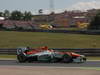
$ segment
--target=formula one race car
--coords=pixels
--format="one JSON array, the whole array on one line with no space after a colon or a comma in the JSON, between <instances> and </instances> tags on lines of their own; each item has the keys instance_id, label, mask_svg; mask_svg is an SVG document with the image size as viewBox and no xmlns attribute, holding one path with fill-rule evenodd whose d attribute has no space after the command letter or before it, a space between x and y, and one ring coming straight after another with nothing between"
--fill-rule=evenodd
<instances>
[{"instance_id":1,"label":"formula one race car","mask_svg":"<svg viewBox=\"0 0 100 75\"><path fill-rule=\"evenodd\" d=\"M35 62L33 61L42 62L53 62L53 63L57 62L61 62L68 63L73 62L82 63L86 61L86 57L83 55L78 54L73 52L61 52L50 49L47 49L49 48L45 46L45 47L35 49L31 49L28 47L22 48L18 48L17 51L17 56L18 62L22 63L27 62Z\"/></svg>"}]
</instances>

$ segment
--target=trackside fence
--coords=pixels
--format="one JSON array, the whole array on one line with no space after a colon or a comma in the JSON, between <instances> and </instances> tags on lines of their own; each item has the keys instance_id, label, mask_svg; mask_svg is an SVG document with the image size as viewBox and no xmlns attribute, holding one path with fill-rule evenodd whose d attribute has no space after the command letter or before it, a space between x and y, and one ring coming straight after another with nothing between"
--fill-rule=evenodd
<instances>
[{"instance_id":1,"label":"trackside fence","mask_svg":"<svg viewBox=\"0 0 100 75\"><path fill-rule=\"evenodd\" d=\"M87 56L100 56L100 48L49 48L54 50L57 51L62 51L75 52L81 54L83 54ZM17 49L15 48L9 48L11 49L6 48L2 48L1 50L0 48L0 54L14 55L16 55Z\"/></svg>"},{"instance_id":2,"label":"trackside fence","mask_svg":"<svg viewBox=\"0 0 100 75\"><path fill-rule=\"evenodd\" d=\"M5 31L12 31L25 32L44 32L57 33L63 33L76 34L81 34L94 35L100 35L100 30L66 30L56 29L58 30L53 29L49 30L51 29L47 30L49 29L38 29L26 30L12 30L9 29Z\"/></svg>"},{"instance_id":3,"label":"trackside fence","mask_svg":"<svg viewBox=\"0 0 100 75\"><path fill-rule=\"evenodd\" d=\"M53 48L54 50L63 51L74 52L88 56L100 56L100 48Z\"/></svg>"},{"instance_id":4,"label":"trackside fence","mask_svg":"<svg viewBox=\"0 0 100 75\"><path fill-rule=\"evenodd\" d=\"M56 29L58 30L53 30L41 29L35 29L31 31L34 32L46 32L59 33L68 33L72 34L70 33L75 34L82 34L95 35L100 35L100 30L62 30Z\"/></svg>"},{"instance_id":5,"label":"trackside fence","mask_svg":"<svg viewBox=\"0 0 100 75\"><path fill-rule=\"evenodd\" d=\"M15 48L0 48L0 54L4 54L11 55L15 55L17 51L17 49Z\"/></svg>"}]
</instances>

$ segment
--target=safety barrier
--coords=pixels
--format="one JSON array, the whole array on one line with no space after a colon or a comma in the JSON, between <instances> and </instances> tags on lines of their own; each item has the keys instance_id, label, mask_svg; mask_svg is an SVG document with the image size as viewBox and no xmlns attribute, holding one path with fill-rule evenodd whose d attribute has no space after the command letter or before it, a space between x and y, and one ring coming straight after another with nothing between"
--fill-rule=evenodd
<instances>
[{"instance_id":1,"label":"safety barrier","mask_svg":"<svg viewBox=\"0 0 100 75\"><path fill-rule=\"evenodd\" d=\"M100 48L53 48L54 50L65 51L74 52L88 56L100 56Z\"/></svg>"},{"instance_id":2,"label":"safety barrier","mask_svg":"<svg viewBox=\"0 0 100 75\"><path fill-rule=\"evenodd\" d=\"M17 49L13 48L1 48L0 50L0 54L6 54L11 55L15 55L17 51Z\"/></svg>"},{"instance_id":3,"label":"safety barrier","mask_svg":"<svg viewBox=\"0 0 100 75\"><path fill-rule=\"evenodd\" d=\"M83 34L96 35L100 35L100 30L54 30L56 29L50 30L39 29L35 29L31 31L36 32L46 32L59 33L66 33L79 34Z\"/></svg>"},{"instance_id":4,"label":"safety barrier","mask_svg":"<svg viewBox=\"0 0 100 75\"><path fill-rule=\"evenodd\" d=\"M100 48L51 48L51 49L59 51L63 51L74 52L81 54L83 54L87 56L100 56ZM0 54L14 55L16 55L16 53L17 49L13 48L14 49L2 48L4 49L0 49Z\"/></svg>"},{"instance_id":5,"label":"safety barrier","mask_svg":"<svg viewBox=\"0 0 100 75\"><path fill-rule=\"evenodd\" d=\"M64 33L77 34L82 34L95 35L100 35L100 30L63 30L59 29L61 30L57 29L58 30L54 29L49 30L47 29L38 29L26 30L12 30L8 29L7 31L12 31L25 32L44 32L57 33Z\"/></svg>"}]
</instances>

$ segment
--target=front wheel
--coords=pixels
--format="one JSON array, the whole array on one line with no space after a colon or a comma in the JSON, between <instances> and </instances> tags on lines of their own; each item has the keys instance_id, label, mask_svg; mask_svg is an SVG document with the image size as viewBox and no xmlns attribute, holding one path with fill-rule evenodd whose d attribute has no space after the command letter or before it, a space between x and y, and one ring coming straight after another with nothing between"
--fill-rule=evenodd
<instances>
[{"instance_id":1,"label":"front wheel","mask_svg":"<svg viewBox=\"0 0 100 75\"><path fill-rule=\"evenodd\" d=\"M81 61L82 63L86 62L86 58L82 58Z\"/></svg>"}]
</instances>

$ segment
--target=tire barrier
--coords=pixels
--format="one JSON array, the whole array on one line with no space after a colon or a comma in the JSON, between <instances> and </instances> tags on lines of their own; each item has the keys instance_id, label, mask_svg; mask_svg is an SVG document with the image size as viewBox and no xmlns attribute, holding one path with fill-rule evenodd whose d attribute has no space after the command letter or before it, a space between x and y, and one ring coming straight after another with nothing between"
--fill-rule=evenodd
<instances>
[{"instance_id":1,"label":"tire barrier","mask_svg":"<svg viewBox=\"0 0 100 75\"><path fill-rule=\"evenodd\" d=\"M74 52L88 56L100 56L100 48L49 48L52 49L56 51L65 51ZM8 48L10 49L4 48L2 49L0 49L0 54L14 55L16 55L17 49L13 48L14 49Z\"/></svg>"}]
</instances>

